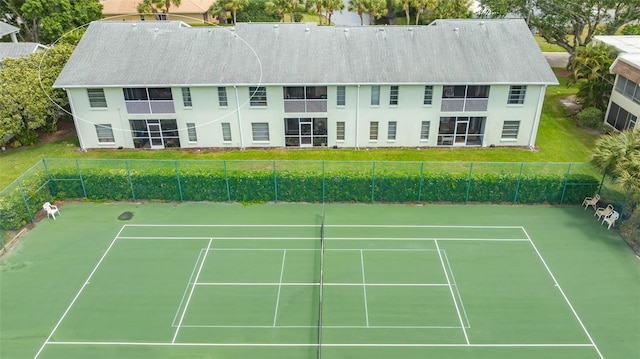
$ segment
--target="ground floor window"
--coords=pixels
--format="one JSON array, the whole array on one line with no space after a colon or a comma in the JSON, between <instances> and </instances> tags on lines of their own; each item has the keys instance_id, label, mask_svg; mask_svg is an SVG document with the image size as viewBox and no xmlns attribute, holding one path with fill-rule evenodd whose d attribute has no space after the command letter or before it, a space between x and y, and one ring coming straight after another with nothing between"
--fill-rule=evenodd
<instances>
[{"instance_id":1,"label":"ground floor window","mask_svg":"<svg viewBox=\"0 0 640 359\"><path fill-rule=\"evenodd\" d=\"M612 101L607 118L607 123L609 124L618 130L622 131L631 128L635 128L637 121L637 116L633 115L620 106L616 103Z\"/></svg>"},{"instance_id":2,"label":"ground floor window","mask_svg":"<svg viewBox=\"0 0 640 359\"><path fill-rule=\"evenodd\" d=\"M134 148L152 148L157 149L171 147L180 147L180 142L177 123L175 119L166 119L162 120L156 119L146 119L142 120L129 120L132 133Z\"/></svg>"},{"instance_id":3,"label":"ground floor window","mask_svg":"<svg viewBox=\"0 0 640 359\"><path fill-rule=\"evenodd\" d=\"M327 118L285 118L285 145L288 147L322 147L327 146L328 141L327 130Z\"/></svg>"},{"instance_id":4,"label":"ground floor window","mask_svg":"<svg viewBox=\"0 0 640 359\"><path fill-rule=\"evenodd\" d=\"M483 138L486 119L485 117L470 117L463 116L459 117L441 117L440 120L437 145L444 146L451 146L455 145L462 146L468 145L471 146L478 146L482 145Z\"/></svg>"},{"instance_id":5,"label":"ground floor window","mask_svg":"<svg viewBox=\"0 0 640 359\"><path fill-rule=\"evenodd\" d=\"M263 123L252 123L252 133L253 141L268 142L270 138L269 135L269 124L265 122Z\"/></svg>"},{"instance_id":6,"label":"ground floor window","mask_svg":"<svg viewBox=\"0 0 640 359\"><path fill-rule=\"evenodd\" d=\"M503 126L502 132L501 139L517 139L518 137L519 128L520 124L520 121L504 121Z\"/></svg>"},{"instance_id":7,"label":"ground floor window","mask_svg":"<svg viewBox=\"0 0 640 359\"><path fill-rule=\"evenodd\" d=\"M98 141L100 143L114 143L115 141L111 124L97 124L95 125Z\"/></svg>"}]
</instances>

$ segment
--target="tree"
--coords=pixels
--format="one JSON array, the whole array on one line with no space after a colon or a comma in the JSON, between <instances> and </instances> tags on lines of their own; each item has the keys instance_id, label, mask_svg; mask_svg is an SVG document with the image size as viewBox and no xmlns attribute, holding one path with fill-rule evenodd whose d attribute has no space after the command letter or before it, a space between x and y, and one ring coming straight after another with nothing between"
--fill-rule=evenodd
<instances>
[{"instance_id":1,"label":"tree","mask_svg":"<svg viewBox=\"0 0 640 359\"><path fill-rule=\"evenodd\" d=\"M622 34L625 35L640 35L640 24L626 24L622 30Z\"/></svg>"},{"instance_id":2,"label":"tree","mask_svg":"<svg viewBox=\"0 0 640 359\"><path fill-rule=\"evenodd\" d=\"M521 15L526 20L530 27L535 28L548 43L558 45L570 53L574 52L577 47L588 45L596 34L614 35L620 27L640 18L640 3L636 0L576 0L568 1L546 0L480 0L482 10L480 16L501 18L509 14Z\"/></svg>"},{"instance_id":3,"label":"tree","mask_svg":"<svg viewBox=\"0 0 640 359\"><path fill-rule=\"evenodd\" d=\"M427 10L433 11L435 8L438 2L438 0L413 0L412 6L413 5L416 9L416 20L415 24L417 25L419 24L420 16Z\"/></svg>"},{"instance_id":4,"label":"tree","mask_svg":"<svg viewBox=\"0 0 640 359\"><path fill-rule=\"evenodd\" d=\"M375 21L379 19L386 14L388 10L386 0L367 0L365 4L369 12L370 18L370 24L375 26Z\"/></svg>"},{"instance_id":5,"label":"tree","mask_svg":"<svg viewBox=\"0 0 640 359\"><path fill-rule=\"evenodd\" d=\"M154 17L158 20L166 20L166 16L169 12L171 5L180 6L182 0L144 0L138 4L137 9L138 13L142 14L147 13L153 13Z\"/></svg>"},{"instance_id":6,"label":"tree","mask_svg":"<svg viewBox=\"0 0 640 359\"><path fill-rule=\"evenodd\" d=\"M236 24L237 22L237 12L242 10L246 8L249 4L249 0L218 0L217 2L219 7L228 11L231 11L233 19L233 23ZM214 7L213 4L210 10L211 12Z\"/></svg>"},{"instance_id":7,"label":"tree","mask_svg":"<svg viewBox=\"0 0 640 359\"><path fill-rule=\"evenodd\" d=\"M344 10L344 2L341 0L322 0L324 1L324 5L326 12L326 16L328 24L329 25L331 25L331 18L335 11L343 12L342 11L343 8Z\"/></svg>"},{"instance_id":8,"label":"tree","mask_svg":"<svg viewBox=\"0 0 640 359\"><path fill-rule=\"evenodd\" d=\"M318 22L319 25L322 25L323 10L325 10L325 1L327 0L306 0L305 7L308 9L314 8L315 12L318 16L319 17Z\"/></svg>"},{"instance_id":9,"label":"tree","mask_svg":"<svg viewBox=\"0 0 640 359\"><path fill-rule=\"evenodd\" d=\"M25 29L29 39L35 42L40 42L49 44L55 41L69 31L88 22L102 18L102 6L98 0L25 0L20 7L18 18L14 20L18 25Z\"/></svg>"},{"instance_id":10,"label":"tree","mask_svg":"<svg viewBox=\"0 0 640 359\"><path fill-rule=\"evenodd\" d=\"M405 11L406 19L406 24L409 25L411 24L410 17L410 10L412 2L411 0L395 0L395 6L400 7Z\"/></svg>"},{"instance_id":11,"label":"tree","mask_svg":"<svg viewBox=\"0 0 640 359\"><path fill-rule=\"evenodd\" d=\"M623 131L613 135L606 135L597 140L591 159L591 162L613 178L615 182L622 188L625 193L625 201L627 206L623 211L632 217L629 226L637 231L640 220L640 207L638 204L640 201L640 129L635 128ZM640 240L636 235L636 241Z\"/></svg>"},{"instance_id":12,"label":"tree","mask_svg":"<svg viewBox=\"0 0 640 359\"><path fill-rule=\"evenodd\" d=\"M363 13L366 12L366 0L349 0L348 11L352 12L356 12L360 18L360 25L363 26Z\"/></svg>"},{"instance_id":13,"label":"tree","mask_svg":"<svg viewBox=\"0 0 640 359\"><path fill-rule=\"evenodd\" d=\"M63 117L65 113L59 106L66 107L69 102L64 91L59 89L54 90L52 86L75 47L67 44L59 44L47 50L34 53L26 57L15 59L5 59L2 63L2 70L0 70L0 103L4 104L0 108L0 138L10 135L15 135L13 146L29 145L37 141L37 130L51 132L55 130L57 121Z\"/></svg>"},{"instance_id":14,"label":"tree","mask_svg":"<svg viewBox=\"0 0 640 359\"><path fill-rule=\"evenodd\" d=\"M281 22L285 22L285 14L288 12L289 0L272 0L265 3L265 10L268 14L272 14L278 16Z\"/></svg>"},{"instance_id":15,"label":"tree","mask_svg":"<svg viewBox=\"0 0 640 359\"><path fill-rule=\"evenodd\" d=\"M603 43L597 44L590 43L586 46L578 47L570 57L567 68L570 72L567 83L569 86L577 82L579 83L579 89L577 96L584 107L594 107L599 109L605 111L608 105L610 94L613 87L615 76L608 71L616 57L616 54L610 47Z\"/></svg>"},{"instance_id":16,"label":"tree","mask_svg":"<svg viewBox=\"0 0 640 359\"><path fill-rule=\"evenodd\" d=\"M434 9L433 14L434 18L429 20L441 19L458 18L469 18L473 16L473 13L469 9L471 4L471 0L438 0L438 2Z\"/></svg>"}]
</instances>

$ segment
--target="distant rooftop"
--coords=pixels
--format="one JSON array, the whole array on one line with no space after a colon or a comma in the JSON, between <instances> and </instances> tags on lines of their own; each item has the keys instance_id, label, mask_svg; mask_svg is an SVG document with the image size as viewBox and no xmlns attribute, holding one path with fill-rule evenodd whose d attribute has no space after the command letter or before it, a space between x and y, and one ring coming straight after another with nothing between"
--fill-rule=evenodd
<instances>
[{"instance_id":1,"label":"distant rooftop","mask_svg":"<svg viewBox=\"0 0 640 359\"><path fill-rule=\"evenodd\" d=\"M13 33L18 33L20 29L7 23L2 21L0 21L0 38Z\"/></svg>"},{"instance_id":2,"label":"distant rooftop","mask_svg":"<svg viewBox=\"0 0 640 359\"><path fill-rule=\"evenodd\" d=\"M132 14L137 14L137 7L143 0L100 0L99 2L103 5L103 9L102 13L107 16L111 15ZM179 14L182 13L202 13L207 12L210 7L216 0L181 0L180 5L176 6L172 4L169 9L169 13Z\"/></svg>"},{"instance_id":3,"label":"distant rooftop","mask_svg":"<svg viewBox=\"0 0 640 359\"><path fill-rule=\"evenodd\" d=\"M23 56L27 56L32 53L37 52L35 51L46 49L44 45L38 43L26 42L19 43L7 42L0 42L0 60L7 58L18 58Z\"/></svg>"},{"instance_id":4,"label":"distant rooftop","mask_svg":"<svg viewBox=\"0 0 640 359\"><path fill-rule=\"evenodd\" d=\"M595 36L594 39L598 41L614 47L620 52L625 53L640 53L640 35L625 35L623 36Z\"/></svg>"}]
</instances>

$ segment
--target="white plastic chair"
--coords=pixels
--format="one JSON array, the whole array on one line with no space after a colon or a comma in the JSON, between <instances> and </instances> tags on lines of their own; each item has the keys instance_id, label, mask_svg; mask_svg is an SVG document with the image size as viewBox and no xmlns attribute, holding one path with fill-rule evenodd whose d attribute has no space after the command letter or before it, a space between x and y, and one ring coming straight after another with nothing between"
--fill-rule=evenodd
<instances>
[{"instance_id":1,"label":"white plastic chair","mask_svg":"<svg viewBox=\"0 0 640 359\"><path fill-rule=\"evenodd\" d=\"M614 207L610 204L605 207L606 208L600 207L595 211L594 216L598 216L598 221L599 221L603 218L601 217L605 217L609 215L614 211Z\"/></svg>"},{"instance_id":2,"label":"white plastic chair","mask_svg":"<svg viewBox=\"0 0 640 359\"><path fill-rule=\"evenodd\" d=\"M615 210L607 216L604 217L602 223L603 225L605 221L606 222L608 223L608 229L615 225L616 220L619 219L619 213Z\"/></svg>"},{"instance_id":3,"label":"white plastic chair","mask_svg":"<svg viewBox=\"0 0 640 359\"><path fill-rule=\"evenodd\" d=\"M59 213L59 210L57 206L50 204L50 202L46 202L43 204L43 208L47 213L47 217L51 216L54 220L56 219L55 216L56 213Z\"/></svg>"},{"instance_id":4,"label":"white plastic chair","mask_svg":"<svg viewBox=\"0 0 640 359\"><path fill-rule=\"evenodd\" d=\"M596 207L600 199L600 195L598 194L597 194L593 196L595 197L587 197L583 200L582 205L585 206L585 210L590 206L591 206L595 209L594 210L598 207Z\"/></svg>"}]
</instances>

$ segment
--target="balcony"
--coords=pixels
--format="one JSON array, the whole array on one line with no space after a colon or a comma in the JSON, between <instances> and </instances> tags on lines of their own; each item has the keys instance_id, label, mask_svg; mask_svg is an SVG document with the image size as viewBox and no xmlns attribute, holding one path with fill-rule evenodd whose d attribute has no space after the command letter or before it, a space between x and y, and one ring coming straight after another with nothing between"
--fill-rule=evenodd
<instances>
[{"instance_id":1,"label":"balcony","mask_svg":"<svg viewBox=\"0 0 640 359\"><path fill-rule=\"evenodd\" d=\"M327 112L327 99L284 99L284 113L305 113L310 112L323 113Z\"/></svg>"}]
</instances>

